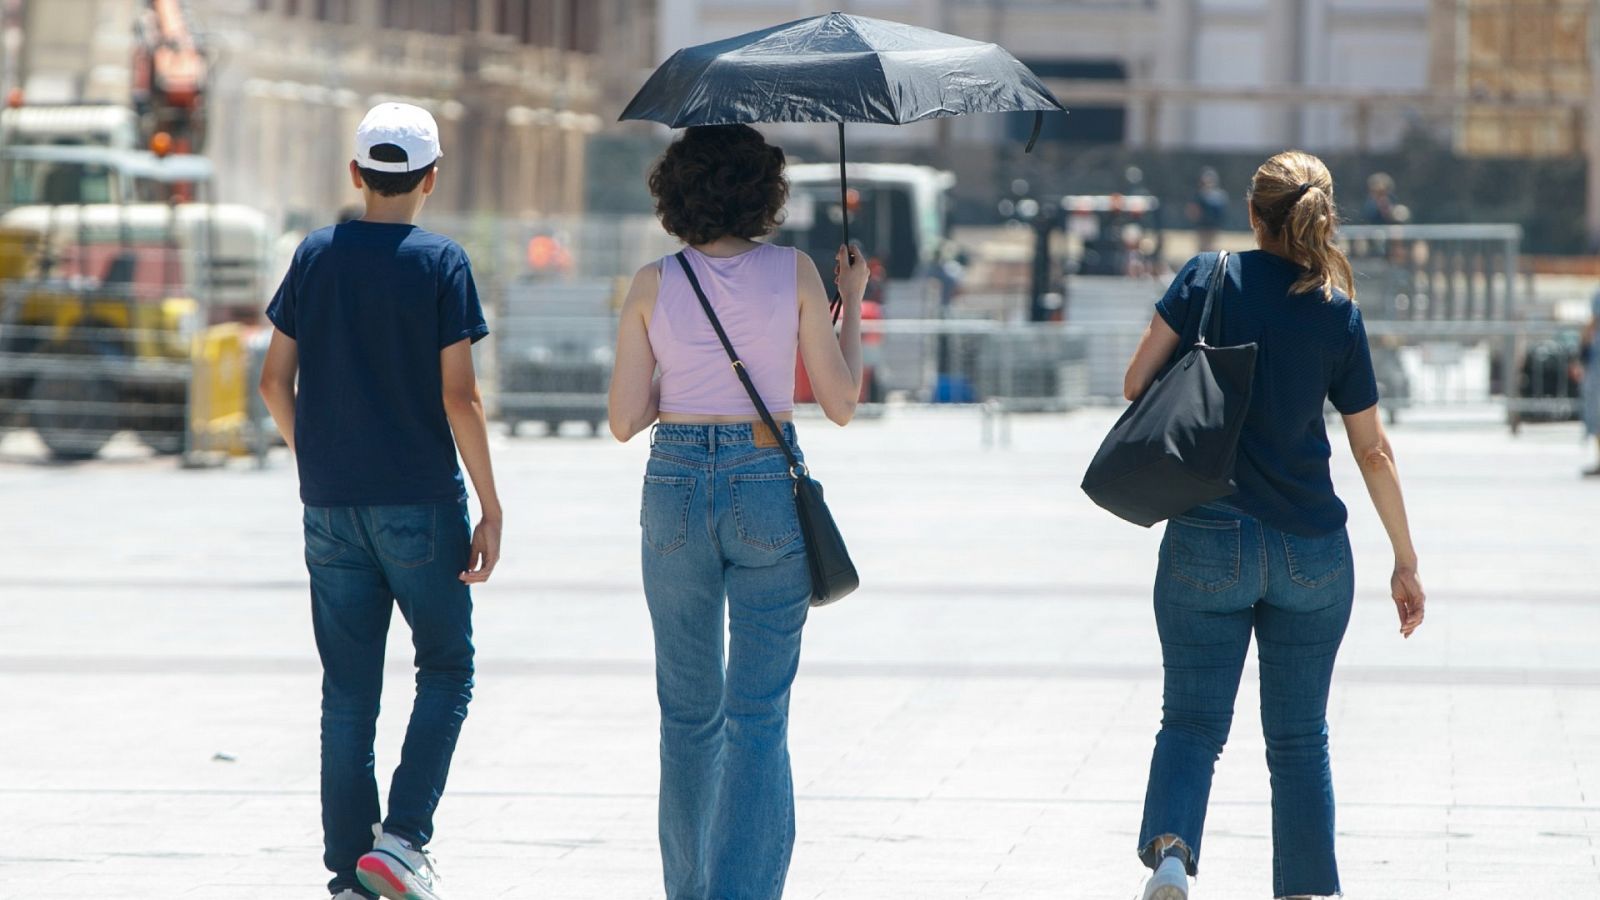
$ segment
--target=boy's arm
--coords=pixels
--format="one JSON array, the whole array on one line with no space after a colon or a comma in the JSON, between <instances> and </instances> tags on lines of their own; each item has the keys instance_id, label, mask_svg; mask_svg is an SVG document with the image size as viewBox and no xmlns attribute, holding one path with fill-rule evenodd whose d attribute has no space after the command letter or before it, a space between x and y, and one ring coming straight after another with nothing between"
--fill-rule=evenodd
<instances>
[{"instance_id":1,"label":"boy's arm","mask_svg":"<svg viewBox=\"0 0 1600 900\"><path fill-rule=\"evenodd\" d=\"M489 452L486 420L473 365L470 339L462 339L444 348L440 353L444 406L457 446L482 508L482 518L474 531L467 568L458 576L465 583L481 583L487 581L500 556L500 539L503 517L494 481Z\"/></svg>"},{"instance_id":2,"label":"boy's arm","mask_svg":"<svg viewBox=\"0 0 1600 900\"><path fill-rule=\"evenodd\" d=\"M265 359L259 383L259 390L271 415L291 452L295 450L295 399L298 364L297 342L279 330L274 329Z\"/></svg>"}]
</instances>

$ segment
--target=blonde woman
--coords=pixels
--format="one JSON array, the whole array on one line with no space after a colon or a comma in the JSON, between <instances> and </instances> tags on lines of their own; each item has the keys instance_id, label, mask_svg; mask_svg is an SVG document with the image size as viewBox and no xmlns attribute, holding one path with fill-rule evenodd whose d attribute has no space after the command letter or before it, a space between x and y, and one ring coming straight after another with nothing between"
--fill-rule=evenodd
<instances>
[{"instance_id":1,"label":"blonde woman","mask_svg":"<svg viewBox=\"0 0 1600 900\"><path fill-rule=\"evenodd\" d=\"M1334 243L1336 216L1331 176L1319 158L1293 150L1270 158L1255 172L1246 204L1259 249L1230 256L1222 295L1216 302L1222 346L1254 342L1260 346L1252 398L1239 446L1236 494L1171 519L1161 547L1153 599L1165 668L1163 715L1151 765L1138 853L1153 871L1143 900L1186 900L1196 870L1214 766L1228 735L1246 651L1254 634L1260 659L1261 711L1272 789L1273 897L1327 897L1341 892L1334 852L1334 805L1325 714L1333 664L1350 616L1355 582L1344 507L1332 485L1323 405L1329 400L1342 416L1348 441L1394 549L1390 586L1404 637L1422 623L1424 598L1394 459L1378 416L1378 391L1348 261ZM1127 372L1124 391L1130 401L1143 393L1176 350L1196 342L1201 303L1216 255L1207 253L1187 263L1161 300Z\"/></svg>"}]
</instances>

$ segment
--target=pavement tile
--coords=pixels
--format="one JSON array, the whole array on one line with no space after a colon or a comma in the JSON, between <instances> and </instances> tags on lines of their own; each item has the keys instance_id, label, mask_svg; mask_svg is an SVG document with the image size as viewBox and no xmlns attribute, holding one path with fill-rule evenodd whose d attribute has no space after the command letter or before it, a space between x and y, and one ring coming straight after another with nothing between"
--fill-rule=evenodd
<instances>
[{"instance_id":1,"label":"pavement tile","mask_svg":"<svg viewBox=\"0 0 1600 900\"><path fill-rule=\"evenodd\" d=\"M791 710L798 836L787 896L833 900L1135 898L1143 873L1134 856L1146 769L1159 716L1162 671L1148 604L1158 530L1124 528L1081 499L1075 481L1111 417L1103 411L1016 419L1010 449L982 448L976 416L901 412L842 431L803 421L803 438L868 581L857 597L813 614ZM292 473L281 456L266 470L180 471L161 461L124 460L70 468L0 463L0 497L46 517L0 516L0 709L7 709L0 766L0 899L321 896L316 772L318 671L310 634ZM1359 596L1329 706L1345 894L1378 900L1600 896L1600 663L1591 650L1600 626L1600 559L1591 527L1600 486L1578 482L1573 428L1435 429L1402 425L1394 431L1430 593L1430 620L1411 642L1397 639L1383 576L1384 541L1351 462L1335 454L1335 478L1351 507ZM510 514L503 567L475 602L481 676L432 845L453 897L659 898L655 835L657 731L649 627L637 584L637 490L644 448L583 440L496 440L497 468ZM1217 768L1197 898L1269 897L1271 815L1253 656L1247 662L1230 743ZM398 627L391 638L377 765L393 769L411 687L407 635Z\"/></svg>"}]
</instances>

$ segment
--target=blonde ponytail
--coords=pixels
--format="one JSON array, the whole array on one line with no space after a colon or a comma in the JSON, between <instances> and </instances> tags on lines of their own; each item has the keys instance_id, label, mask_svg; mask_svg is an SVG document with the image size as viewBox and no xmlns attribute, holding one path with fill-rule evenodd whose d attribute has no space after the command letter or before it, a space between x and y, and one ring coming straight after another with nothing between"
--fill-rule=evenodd
<instances>
[{"instance_id":1,"label":"blonde ponytail","mask_svg":"<svg viewBox=\"0 0 1600 900\"><path fill-rule=\"evenodd\" d=\"M1299 151L1288 151L1271 157L1258 169L1252 181L1250 202L1258 222L1269 238L1280 243L1285 256L1306 270L1290 289L1297 293L1317 291L1330 301L1336 288L1354 300L1355 294L1352 269L1348 259L1336 243L1337 212L1334 201L1331 176L1322 161L1313 155Z\"/></svg>"}]
</instances>

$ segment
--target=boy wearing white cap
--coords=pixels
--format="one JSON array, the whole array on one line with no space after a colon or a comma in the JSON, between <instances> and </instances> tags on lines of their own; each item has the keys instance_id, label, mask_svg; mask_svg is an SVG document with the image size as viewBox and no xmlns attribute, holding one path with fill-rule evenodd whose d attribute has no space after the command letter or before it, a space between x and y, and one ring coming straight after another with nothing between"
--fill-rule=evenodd
<instances>
[{"instance_id":1,"label":"boy wearing white cap","mask_svg":"<svg viewBox=\"0 0 1600 900\"><path fill-rule=\"evenodd\" d=\"M311 233L300 246L266 314L275 327L261 379L261 392L298 464L315 639L322 662L321 789L325 864L334 874L328 889L339 900L380 896L394 900L439 900L437 877L425 850L474 681L470 585L486 582L498 559L502 516L490 465L486 426L470 346L488 333L466 254L455 242L412 224L437 181L438 128L431 114L415 106L387 102L371 109L357 130L351 179L365 197L364 216ZM415 699L399 763L391 781L387 817L381 817L373 748L388 625L395 605L411 627L417 671ZM471 529L458 451L480 500L482 520Z\"/></svg>"}]
</instances>

